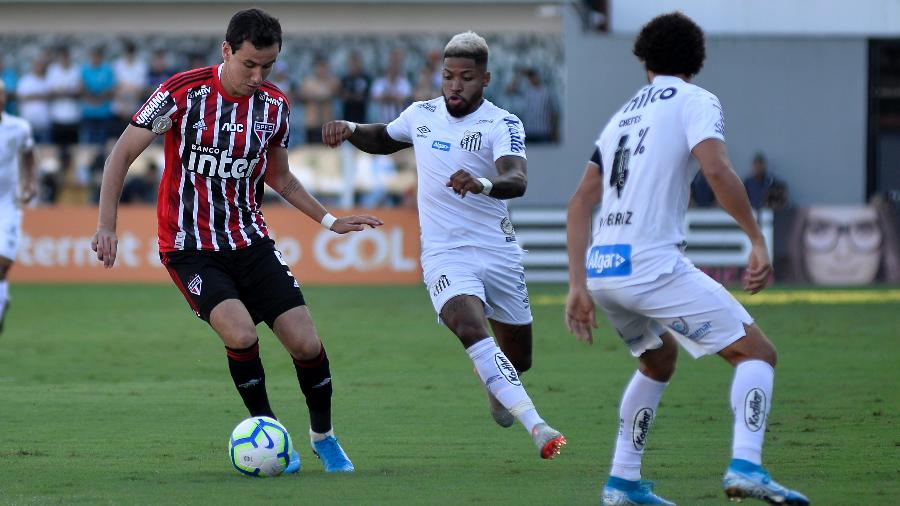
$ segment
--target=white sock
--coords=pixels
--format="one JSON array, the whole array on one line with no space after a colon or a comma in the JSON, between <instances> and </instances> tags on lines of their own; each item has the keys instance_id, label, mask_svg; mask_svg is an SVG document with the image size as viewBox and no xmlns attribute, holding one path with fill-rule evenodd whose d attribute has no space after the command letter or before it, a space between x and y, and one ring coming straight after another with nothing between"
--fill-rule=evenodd
<instances>
[{"instance_id":1,"label":"white sock","mask_svg":"<svg viewBox=\"0 0 900 506\"><path fill-rule=\"evenodd\" d=\"M309 432L311 444L325 439L329 436L334 436L334 432L332 427L332 429L325 433L319 433L315 432L310 428Z\"/></svg>"},{"instance_id":2,"label":"white sock","mask_svg":"<svg viewBox=\"0 0 900 506\"><path fill-rule=\"evenodd\" d=\"M544 422L538 414L519 378L518 373L491 337L489 336L466 349L475 366L477 372L482 381L499 402L511 412L524 426L530 433L535 425Z\"/></svg>"},{"instance_id":3,"label":"white sock","mask_svg":"<svg viewBox=\"0 0 900 506\"><path fill-rule=\"evenodd\" d=\"M6 304L8 301L8 281L2 280L4 281L0 281L0 318L2 318L6 308Z\"/></svg>"},{"instance_id":4,"label":"white sock","mask_svg":"<svg viewBox=\"0 0 900 506\"><path fill-rule=\"evenodd\" d=\"M648 433L655 416L661 396L668 383L656 381L644 375L640 371L636 371L624 392L620 406L619 415L619 430L610 475L627 480L633 481L641 479L640 469L642 457Z\"/></svg>"},{"instance_id":5,"label":"white sock","mask_svg":"<svg viewBox=\"0 0 900 506\"><path fill-rule=\"evenodd\" d=\"M759 360L750 360L741 363L736 366L731 392L731 403L735 418L734 425L733 458L746 460L758 465L761 465L761 455L767 419L771 406L771 400L774 377L774 368L766 362Z\"/></svg>"}]
</instances>

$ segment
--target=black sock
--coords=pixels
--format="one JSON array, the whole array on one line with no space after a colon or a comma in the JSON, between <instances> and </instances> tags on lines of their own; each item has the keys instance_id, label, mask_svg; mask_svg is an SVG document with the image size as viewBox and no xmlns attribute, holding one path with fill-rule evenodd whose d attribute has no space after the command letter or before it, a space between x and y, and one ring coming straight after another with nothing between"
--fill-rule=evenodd
<instances>
[{"instance_id":1,"label":"black sock","mask_svg":"<svg viewBox=\"0 0 900 506\"><path fill-rule=\"evenodd\" d=\"M331 416L331 404L332 388L329 362L323 346L318 356L312 360L304 361L293 359L301 390L306 398L306 403L309 410L311 430L318 433L325 433L332 429Z\"/></svg>"},{"instance_id":2,"label":"black sock","mask_svg":"<svg viewBox=\"0 0 900 506\"><path fill-rule=\"evenodd\" d=\"M259 354L258 341L251 346L243 349L235 349L226 347L230 372L236 387L251 416L266 416L276 418L269 404L265 384L265 374Z\"/></svg>"}]
</instances>

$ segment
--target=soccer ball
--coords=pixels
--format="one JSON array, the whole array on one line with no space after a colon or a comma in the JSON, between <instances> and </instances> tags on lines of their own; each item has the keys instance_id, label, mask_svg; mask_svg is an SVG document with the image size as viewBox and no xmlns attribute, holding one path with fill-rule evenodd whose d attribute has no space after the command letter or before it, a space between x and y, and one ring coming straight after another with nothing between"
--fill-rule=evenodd
<instances>
[{"instance_id":1,"label":"soccer ball","mask_svg":"<svg viewBox=\"0 0 900 506\"><path fill-rule=\"evenodd\" d=\"M278 421L269 417L260 416L249 418L238 424L232 432L229 442L229 452L232 464L237 471L246 475L271 477L280 475L288 465L293 448L290 436L286 428Z\"/></svg>"}]
</instances>

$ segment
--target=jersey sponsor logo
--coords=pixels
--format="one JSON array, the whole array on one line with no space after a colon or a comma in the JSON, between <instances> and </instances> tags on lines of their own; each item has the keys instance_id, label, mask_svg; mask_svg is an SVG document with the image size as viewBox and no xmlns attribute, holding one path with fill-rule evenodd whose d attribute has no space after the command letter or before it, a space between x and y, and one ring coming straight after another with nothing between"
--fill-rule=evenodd
<instances>
[{"instance_id":1,"label":"jersey sponsor logo","mask_svg":"<svg viewBox=\"0 0 900 506\"><path fill-rule=\"evenodd\" d=\"M235 132L241 133L244 132L244 123L232 123L228 122L226 123L222 123L221 127L221 131L234 133Z\"/></svg>"},{"instance_id":2,"label":"jersey sponsor logo","mask_svg":"<svg viewBox=\"0 0 900 506\"><path fill-rule=\"evenodd\" d=\"M687 336L690 331L690 327L684 318L680 317L672 321L669 325L672 329L682 335Z\"/></svg>"},{"instance_id":3,"label":"jersey sponsor logo","mask_svg":"<svg viewBox=\"0 0 900 506\"><path fill-rule=\"evenodd\" d=\"M615 277L632 275L631 252L632 248L630 244L614 244L609 245L594 246L589 253L586 264L588 277L594 278L603 277Z\"/></svg>"},{"instance_id":4,"label":"jersey sponsor logo","mask_svg":"<svg viewBox=\"0 0 900 506\"><path fill-rule=\"evenodd\" d=\"M705 322L699 327L687 336L689 338L693 340L699 339L709 333L711 329L712 323L709 321Z\"/></svg>"},{"instance_id":5,"label":"jersey sponsor logo","mask_svg":"<svg viewBox=\"0 0 900 506\"><path fill-rule=\"evenodd\" d=\"M464 132L464 136L460 142L460 148L461 148L467 151L477 151L481 149L482 141L482 132L471 132L467 130Z\"/></svg>"},{"instance_id":6,"label":"jersey sponsor logo","mask_svg":"<svg viewBox=\"0 0 900 506\"><path fill-rule=\"evenodd\" d=\"M747 394L745 398L744 415L744 421L749 431L756 432L760 431L764 425L766 416L766 402L765 393L759 388L753 388Z\"/></svg>"},{"instance_id":7,"label":"jersey sponsor logo","mask_svg":"<svg viewBox=\"0 0 900 506\"><path fill-rule=\"evenodd\" d=\"M661 89L657 89L652 86L651 87L639 95L635 96L625 107L622 112L624 113L645 107L645 106L658 100L667 100L673 97L677 94L677 89L673 87L669 87Z\"/></svg>"},{"instance_id":8,"label":"jersey sponsor logo","mask_svg":"<svg viewBox=\"0 0 900 506\"><path fill-rule=\"evenodd\" d=\"M446 275L441 275L438 279L434 284L432 288L432 294L435 298L447 287L451 286L451 282Z\"/></svg>"},{"instance_id":9,"label":"jersey sponsor logo","mask_svg":"<svg viewBox=\"0 0 900 506\"><path fill-rule=\"evenodd\" d=\"M524 150L524 144L520 133L521 123L517 120L510 118L504 118L504 121L507 126L510 136L510 148L512 152L519 153Z\"/></svg>"},{"instance_id":10,"label":"jersey sponsor logo","mask_svg":"<svg viewBox=\"0 0 900 506\"><path fill-rule=\"evenodd\" d=\"M642 119L641 115L637 115L622 120L619 122L618 127L623 127L639 123Z\"/></svg>"},{"instance_id":11,"label":"jersey sponsor logo","mask_svg":"<svg viewBox=\"0 0 900 506\"><path fill-rule=\"evenodd\" d=\"M724 112L721 106L717 101L713 100L713 105L719 112L719 120L715 123L714 128L717 133L723 136L725 135L724 116Z\"/></svg>"},{"instance_id":12,"label":"jersey sponsor logo","mask_svg":"<svg viewBox=\"0 0 900 506\"><path fill-rule=\"evenodd\" d=\"M502 232L506 235L514 235L515 233L514 227L508 217L503 217L500 223L500 228Z\"/></svg>"},{"instance_id":13,"label":"jersey sponsor logo","mask_svg":"<svg viewBox=\"0 0 900 506\"><path fill-rule=\"evenodd\" d=\"M231 157L228 150L192 143L187 161L183 165L184 169L204 176L212 177L238 179L249 177L253 172L260 158Z\"/></svg>"},{"instance_id":14,"label":"jersey sponsor logo","mask_svg":"<svg viewBox=\"0 0 900 506\"><path fill-rule=\"evenodd\" d=\"M198 98L207 96L211 90L211 86L204 84L197 88L193 89L188 93L188 97L190 100L194 100Z\"/></svg>"},{"instance_id":15,"label":"jersey sponsor logo","mask_svg":"<svg viewBox=\"0 0 900 506\"><path fill-rule=\"evenodd\" d=\"M494 357L496 366L505 379L511 384L515 386L521 386L521 382L516 370L505 356L503 353L496 353Z\"/></svg>"},{"instance_id":16,"label":"jersey sponsor logo","mask_svg":"<svg viewBox=\"0 0 900 506\"><path fill-rule=\"evenodd\" d=\"M171 108L175 105L168 90L163 91L160 86L156 91L144 105L137 117L135 118L135 122L140 125L149 125L152 119Z\"/></svg>"},{"instance_id":17,"label":"jersey sponsor logo","mask_svg":"<svg viewBox=\"0 0 900 506\"><path fill-rule=\"evenodd\" d=\"M491 124L495 121L492 119L481 119L476 122L476 124Z\"/></svg>"},{"instance_id":18,"label":"jersey sponsor logo","mask_svg":"<svg viewBox=\"0 0 900 506\"><path fill-rule=\"evenodd\" d=\"M197 296L201 296L202 284L202 279L199 274L195 274L190 280L188 284L188 288L189 292Z\"/></svg>"},{"instance_id":19,"label":"jersey sponsor logo","mask_svg":"<svg viewBox=\"0 0 900 506\"><path fill-rule=\"evenodd\" d=\"M643 450L646 442L647 436L654 416L654 412L651 408L645 407L636 412L633 422L632 433L632 440L634 448L639 451Z\"/></svg>"},{"instance_id":20,"label":"jersey sponsor logo","mask_svg":"<svg viewBox=\"0 0 900 506\"><path fill-rule=\"evenodd\" d=\"M442 151L450 151L451 145L450 143L442 141L437 140L433 141L431 148L439 150Z\"/></svg>"},{"instance_id":21,"label":"jersey sponsor logo","mask_svg":"<svg viewBox=\"0 0 900 506\"><path fill-rule=\"evenodd\" d=\"M426 110L432 113L436 111L436 105L426 102L424 103L420 103L419 102L418 107Z\"/></svg>"},{"instance_id":22,"label":"jersey sponsor logo","mask_svg":"<svg viewBox=\"0 0 900 506\"><path fill-rule=\"evenodd\" d=\"M427 138L427 134L432 132L431 131L427 126L423 125L416 128L417 132L418 132L417 137L422 138Z\"/></svg>"},{"instance_id":23,"label":"jersey sponsor logo","mask_svg":"<svg viewBox=\"0 0 900 506\"><path fill-rule=\"evenodd\" d=\"M280 97L274 97L270 95L266 92L259 92L259 98L265 102L269 104L277 107L281 107L284 102Z\"/></svg>"},{"instance_id":24,"label":"jersey sponsor logo","mask_svg":"<svg viewBox=\"0 0 900 506\"><path fill-rule=\"evenodd\" d=\"M606 219L600 219L597 226L616 226L631 225L633 213L632 211L626 211L622 212L612 212L607 215Z\"/></svg>"}]
</instances>

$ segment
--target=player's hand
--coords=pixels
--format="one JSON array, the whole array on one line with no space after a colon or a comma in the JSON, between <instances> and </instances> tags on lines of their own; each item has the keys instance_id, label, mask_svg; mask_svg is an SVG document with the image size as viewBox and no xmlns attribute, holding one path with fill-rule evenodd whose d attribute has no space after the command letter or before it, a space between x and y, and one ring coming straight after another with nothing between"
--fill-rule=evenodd
<instances>
[{"instance_id":1,"label":"player's hand","mask_svg":"<svg viewBox=\"0 0 900 506\"><path fill-rule=\"evenodd\" d=\"M752 294L758 293L766 287L773 271L766 244L762 241L753 244L748 262L748 265L743 277L743 286L744 290Z\"/></svg>"},{"instance_id":2,"label":"player's hand","mask_svg":"<svg viewBox=\"0 0 900 506\"><path fill-rule=\"evenodd\" d=\"M460 169L454 173L446 184L447 187L451 187L454 191L457 194L464 198L467 193L480 193L484 188L481 182L480 182L464 169Z\"/></svg>"},{"instance_id":3,"label":"player's hand","mask_svg":"<svg viewBox=\"0 0 900 506\"><path fill-rule=\"evenodd\" d=\"M91 245L92 249L97 255L97 259L103 262L105 268L111 268L115 262L117 250L117 234L113 231L99 227L92 240Z\"/></svg>"},{"instance_id":4,"label":"player's hand","mask_svg":"<svg viewBox=\"0 0 900 506\"><path fill-rule=\"evenodd\" d=\"M576 336L578 340L593 344L592 330L598 327L596 320L594 303L590 295L585 288L576 288L570 290L567 298L565 314L565 318L567 329Z\"/></svg>"},{"instance_id":5,"label":"player's hand","mask_svg":"<svg viewBox=\"0 0 900 506\"><path fill-rule=\"evenodd\" d=\"M340 218L338 217L330 229L336 233L341 234L356 231L362 231L367 226L374 228L383 225L382 221L375 217L367 215L353 215Z\"/></svg>"},{"instance_id":6,"label":"player's hand","mask_svg":"<svg viewBox=\"0 0 900 506\"><path fill-rule=\"evenodd\" d=\"M338 120L325 123L322 127L322 132L323 144L333 148L338 147L342 142L350 137L353 132L350 127L350 123L342 120Z\"/></svg>"}]
</instances>

